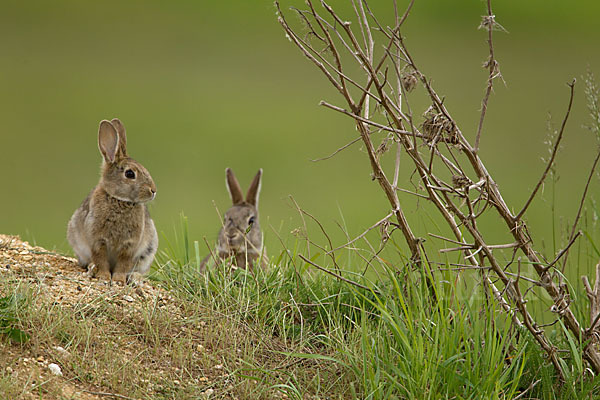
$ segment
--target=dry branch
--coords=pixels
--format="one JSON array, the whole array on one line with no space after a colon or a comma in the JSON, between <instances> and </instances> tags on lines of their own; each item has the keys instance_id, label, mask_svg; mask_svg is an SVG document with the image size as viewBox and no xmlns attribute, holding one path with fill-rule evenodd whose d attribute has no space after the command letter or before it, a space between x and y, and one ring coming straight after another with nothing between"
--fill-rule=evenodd
<instances>
[{"instance_id":1,"label":"dry branch","mask_svg":"<svg viewBox=\"0 0 600 400\"><path fill-rule=\"evenodd\" d=\"M335 277L340 280L350 284L359 288L371 291L372 289L368 287L346 278L317 264L303 256L302 254L297 255L305 262L322 271Z\"/></svg>"},{"instance_id":2,"label":"dry branch","mask_svg":"<svg viewBox=\"0 0 600 400\"><path fill-rule=\"evenodd\" d=\"M480 119L476 135L474 151L477 153L479 150L480 138L482 133L483 125L488 106L489 98L493 88L493 80L501 75L500 74L497 60L495 59L493 43L493 31L498 25L495 20L495 16L492 11L491 0L487 0L487 8L488 14L484 16L480 27L486 29L488 32L489 57L484 66L488 68L489 73L486 90L482 102Z\"/></svg>"},{"instance_id":3,"label":"dry branch","mask_svg":"<svg viewBox=\"0 0 600 400\"><path fill-rule=\"evenodd\" d=\"M590 302L590 326L586 331L590 334L594 332L596 328L598 321L600 318L600 261L596 266L596 275L595 282L593 290L586 275L581 277L587 295Z\"/></svg>"},{"instance_id":4,"label":"dry branch","mask_svg":"<svg viewBox=\"0 0 600 400\"><path fill-rule=\"evenodd\" d=\"M352 118L368 156L372 173L386 196L415 263L421 260L420 241L412 232L398 198L397 191L404 191L429 199L451 229L454 239L431 235L459 246L440 252L461 251L469 267L481 272L483 281L491 290L503 308L517 325L526 327L544 351L561 377L565 376L558 350L546 336L542 325L538 325L526 308L528 290L522 293L518 285L521 280L540 286L550 295L566 327L578 338L585 333L570 308L563 289L548 270L566 254L577 237L575 232L581 211L580 205L569 243L549 265L536 252L523 217L553 165L572 106L574 87L572 82L568 108L546 169L520 212L515 217L506 203L495 181L479 156L479 145L494 80L500 76L492 39L492 30L499 28L492 11L491 0L487 0L487 9L481 27L487 30L489 55L487 62L488 76L474 147L470 144L427 77L421 72L405 43L400 30L412 6L412 0L401 19L395 7L395 26L385 28L371 11L366 0L356 0L352 2L360 36L356 36L350 23L341 18L331 6L321 0L324 11L321 15L313 5L313 0L306 0L307 10L299 12L303 17L312 21L307 28L325 44L330 60L297 33L287 22L276 1L280 23L293 44L320 70L346 101L347 109L322 102L327 107ZM407 86L403 85L403 71L409 71L411 77L418 79L429 96L432 105L426 114L426 121L419 130L413 120L407 95ZM513 237L513 243L489 246L476 221L486 209L493 209L504 223L506 232ZM380 162L381 153L374 146L369 126L392 133L397 149L392 182L388 179ZM425 194L415 193L399 187L400 153L401 148L409 156ZM493 249L513 249L513 259L520 251L537 272L537 279L521 276L520 267L516 274L508 270L513 261L504 266ZM600 373L600 356L591 345L581 350L596 373ZM445 182L433 161L437 158L444 173L453 175L454 186ZM375 62L376 34L383 36L382 56ZM336 248L330 244L330 253L351 245L367 233ZM358 100L354 99L347 87L348 83L360 90ZM357 70L364 75L365 84L360 84L361 79L348 72ZM367 232L388 220L388 216L370 227ZM600 158L600 152L592 169L591 177ZM582 203L585 199L590 178L584 192ZM494 285L500 281L502 291ZM494 283L489 274L499 279ZM477 197L470 196L475 189ZM346 63L356 63L350 68ZM318 267L301 256L306 262ZM383 118L388 125L380 123Z\"/></svg>"},{"instance_id":5,"label":"dry branch","mask_svg":"<svg viewBox=\"0 0 600 400\"><path fill-rule=\"evenodd\" d=\"M600 161L600 149L599 149L588 176L581 199L579 204L578 209L571 231L570 235L569 240L573 241L575 234L587 195L590 184L592 179L595 174L596 169L599 161ZM566 265L566 261L568 256L568 249L567 249L561 270L564 271Z\"/></svg>"},{"instance_id":6,"label":"dry branch","mask_svg":"<svg viewBox=\"0 0 600 400\"><path fill-rule=\"evenodd\" d=\"M565 127L570 114L573 102L575 80L568 84L570 88L570 96L567 110L564 118L557 138L552 150L550 158L542 175L540 179L532 192L529 197L524 206L521 210L515 217L516 220L520 220L525 213L529 206L533 200L539 189L542 185L548 173L554 164L555 158L559 148L560 143L562 139Z\"/></svg>"}]
</instances>

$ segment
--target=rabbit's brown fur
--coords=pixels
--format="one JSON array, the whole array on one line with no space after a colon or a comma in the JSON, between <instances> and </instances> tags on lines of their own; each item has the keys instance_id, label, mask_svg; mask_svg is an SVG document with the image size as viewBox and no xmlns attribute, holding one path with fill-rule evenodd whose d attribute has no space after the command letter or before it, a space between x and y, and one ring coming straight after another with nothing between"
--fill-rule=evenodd
<instances>
[{"instance_id":1,"label":"rabbit's brown fur","mask_svg":"<svg viewBox=\"0 0 600 400\"><path fill-rule=\"evenodd\" d=\"M103 120L100 124L98 136L99 149L103 157L102 173L100 181L74 213L68 224L67 237L77 256L81 266L88 267L89 275L121 283L137 278L149 270L158 246L158 239L155 227L145 203L151 201L156 196L156 187L148 171L140 164L127 155L125 128L117 118L111 121Z\"/></svg>"},{"instance_id":2,"label":"rabbit's brown fur","mask_svg":"<svg viewBox=\"0 0 600 400\"><path fill-rule=\"evenodd\" d=\"M266 265L267 259L263 251L263 238L259 222L258 209L258 201L261 187L262 169L259 170L251 183L245 198L241 188L232 170L227 167L226 172L226 182L233 205L225 213L222 227L219 232L216 253L221 261L232 258L233 264L239 268L252 268L262 255L262 266ZM210 254L200 263L203 270L210 258Z\"/></svg>"}]
</instances>

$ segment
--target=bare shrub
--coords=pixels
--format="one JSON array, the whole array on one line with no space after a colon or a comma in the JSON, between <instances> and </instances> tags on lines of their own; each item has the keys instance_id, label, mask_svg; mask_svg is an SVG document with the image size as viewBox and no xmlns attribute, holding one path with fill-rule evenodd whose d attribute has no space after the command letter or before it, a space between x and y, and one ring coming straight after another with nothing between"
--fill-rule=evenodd
<instances>
[{"instance_id":1,"label":"bare shrub","mask_svg":"<svg viewBox=\"0 0 600 400\"><path fill-rule=\"evenodd\" d=\"M402 34L402 28L414 1L400 15L396 1L391 2L395 14L393 27L383 25L365 0L352 0L354 12L352 23L346 20L324 1L306 0L306 9L293 9L302 22L298 27L290 23L277 2L278 20L291 42L317 67L339 94L346 106L339 106L322 101L321 105L350 117L356 126L358 138L339 149L335 154L358 141L362 142L370 163L372 176L379 184L391 207L390 213L368 230L392 224L402 232L415 266L425 267L422 239L415 236L407 220L398 196L399 191L411 193L432 203L452 232L453 237L428 234L451 245L440 253L460 252L464 259L463 267L479 271L485 284L517 326L524 327L530 332L562 378L566 376L561 353L545 332L545 326L535 320L526 306L534 288L542 288L553 301L554 322L560 320L583 345L580 351L596 374L600 373L600 356L594 345L594 329L585 329L572 312L567 286L562 280L560 264L565 265L569 249L580 235L577 226L590 181L594 173L600 153L593 164L567 244L551 261L546 260L534 246L524 217L553 165L572 107L575 81L568 84L570 92L568 106L545 168L524 205L517 214L512 212L479 155L480 140L485 130L485 118L494 84L501 78L500 67L494 51L493 36L495 31L504 29L496 20L489 0L480 27L487 34L488 56L483 65L488 72L474 144L469 141L437 92L412 56ZM477 224L484 211L495 211L497 223L511 239L510 243L492 244ZM419 83L430 97L431 107L425 111L423 124L417 123L407 96ZM419 182L417 189L401 186L399 175L401 153L408 154ZM388 175L380 162L382 151L392 149L396 151L394 170ZM383 150L374 144L373 129L391 134ZM533 267L533 276L526 276L520 265L526 262ZM512 252L512 257L507 260L498 255L499 248ZM358 238L336 248L331 245L330 254L355 242ZM597 295L589 288L590 297Z\"/></svg>"}]
</instances>

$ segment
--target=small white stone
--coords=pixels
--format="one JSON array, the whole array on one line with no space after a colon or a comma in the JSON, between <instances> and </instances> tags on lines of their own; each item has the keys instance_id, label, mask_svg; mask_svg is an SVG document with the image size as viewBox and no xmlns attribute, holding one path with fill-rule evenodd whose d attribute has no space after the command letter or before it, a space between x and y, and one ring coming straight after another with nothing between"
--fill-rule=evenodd
<instances>
[{"instance_id":1,"label":"small white stone","mask_svg":"<svg viewBox=\"0 0 600 400\"><path fill-rule=\"evenodd\" d=\"M214 393L214 389L210 388L206 390L202 393L204 397L208 398L210 396Z\"/></svg>"},{"instance_id":2,"label":"small white stone","mask_svg":"<svg viewBox=\"0 0 600 400\"><path fill-rule=\"evenodd\" d=\"M57 376L63 376L60 366L54 363L52 363L48 365L48 369L52 372L51 373Z\"/></svg>"},{"instance_id":3,"label":"small white stone","mask_svg":"<svg viewBox=\"0 0 600 400\"><path fill-rule=\"evenodd\" d=\"M214 368L215 369L219 370L223 369L223 365L221 364L217 364L219 365L215 365Z\"/></svg>"},{"instance_id":4,"label":"small white stone","mask_svg":"<svg viewBox=\"0 0 600 400\"><path fill-rule=\"evenodd\" d=\"M123 298L125 301L130 302L134 302L134 298L133 297L128 295L124 295Z\"/></svg>"},{"instance_id":5,"label":"small white stone","mask_svg":"<svg viewBox=\"0 0 600 400\"><path fill-rule=\"evenodd\" d=\"M70 355L70 353L62 347L60 346L55 346L52 348L60 354L64 356L66 356Z\"/></svg>"}]
</instances>

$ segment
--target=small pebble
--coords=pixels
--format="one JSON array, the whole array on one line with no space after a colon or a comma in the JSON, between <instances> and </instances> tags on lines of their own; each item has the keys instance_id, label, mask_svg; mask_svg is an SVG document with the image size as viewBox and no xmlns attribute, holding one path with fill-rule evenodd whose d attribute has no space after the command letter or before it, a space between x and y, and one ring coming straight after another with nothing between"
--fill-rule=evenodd
<instances>
[{"instance_id":1,"label":"small pebble","mask_svg":"<svg viewBox=\"0 0 600 400\"><path fill-rule=\"evenodd\" d=\"M180 381L178 380L173 380L173 383L176 385L180 385Z\"/></svg>"},{"instance_id":2,"label":"small pebble","mask_svg":"<svg viewBox=\"0 0 600 400\"><path fill-rule=\"evenodd\" d=\"M214 368L215 369L219 370L223 369L223 365L221 364L217 364L219 365L215 365Z\"/></svg>"},{"instance_id":3,"label":"small pebble","mask_svg":"<svg viewBox=\"0 0 600 400\"><path fill-rule=\"evenodd\" d=\"M54 363L52 363L48 365L48 367L52 374L56 375L57 376L63 376L60 366Z\"/></svg>"},{"instance_id":4,"label":"small pebble","mask_svg":"<svg viewBox=\"0 0 600 400\"><path fill-rule=\"evenodd\" d=\"M6 367L6 372L10 374L14 373L13 372L13 369L9 366Z\"/></svg>"},{"instance_id":5,"label":"small pebble","mask_svg":"<svg viewBox=\"0 0 600 400\"><path fill-rule=\"evenodd\" d=\"M33 258L34 257L30 255L26 255L21 258L25 261L31 261Z\"/></svg>"},{"instance_id":6,"label":"small pebble","mask_svg":"<svg viewBox=\"0 0 600 400\"><path fill-rule=\"evenodd\" d=\"M128 302L134 302L134 298L128 295L124 295L123 298L125 300Z\"/></svg>"},{"instance_id":7,"label":"small pebble","mask_svg":"<svg viewBox=\"0 0 600 400\"><path fill-rule=\"evenodd\" d=\"M207 397L211 396L214 392L214 389L210 388L206 390L202 393L205 397Z\"/></svg>"},{"instance_id":8,"label":"small pebble","mask_svg":"<svg viewBox=\"0 0 600 400\"><path fill-rule=\"evenodd\" d=\"M53 349L62 355L67 356L71 354L61 346L54 346Z\"/></svg>"}]
</instances>

